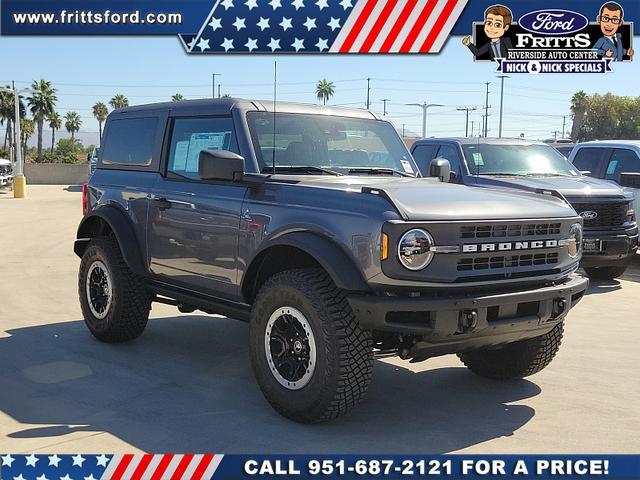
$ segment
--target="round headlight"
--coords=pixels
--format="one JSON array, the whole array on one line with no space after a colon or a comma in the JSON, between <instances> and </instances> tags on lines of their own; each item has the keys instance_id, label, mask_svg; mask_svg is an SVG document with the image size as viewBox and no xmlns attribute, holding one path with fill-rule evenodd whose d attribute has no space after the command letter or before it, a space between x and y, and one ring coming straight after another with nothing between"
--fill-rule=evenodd
<instances>
[{"instance_id":1,"label":"round headlight","mask_svg":"<svg viewBox=\"0 0 640 480\"><path fill-rule=\"evenodd\" d=\"M433 237L426 231L419 229L412 229L404 234L400 240L398 246L398 256L399 260L404 267L410 270L416 271L425 268L431 261L434 255L430 248L434 245Z\"/></svg>"},{"instance_id":2,"label":"round headlight","mask_svg":"<svg viewBox=\"0 0 640 480\"><path fill-rule=\"evenodd\" d=\"M582 250L583 234L583 230L581 225L576 223L570 227L569 236L567 245L568 253L571 258L577 258L580 254Z\"/></svg>"}]
</instances>

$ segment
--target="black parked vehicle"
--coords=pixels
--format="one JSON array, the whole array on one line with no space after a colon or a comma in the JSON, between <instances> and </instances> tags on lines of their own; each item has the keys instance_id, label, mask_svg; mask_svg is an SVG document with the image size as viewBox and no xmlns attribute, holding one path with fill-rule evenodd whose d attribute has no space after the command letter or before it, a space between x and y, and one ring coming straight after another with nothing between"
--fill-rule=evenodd
<instances>
[{"instance_id":1,"label":"black parked vehicle","mask_svg":"<svg viewBox=\"0 0 640 480\"><path fill-rule=\"evenodd\" d=\"M536 192L551 192L566 199L584 220L584 234L583 255L581 264L589 277L596 279L611 279L622 275L630 263L638 247L638 232L632 194L612 183L584 175L552 147L544 143L512 139L470 138L431 138L416 142L412 148L414 158L423 174L429 175L430 164L448 162L451 169L451 182L477 187L515 189Z\"/></svg>"},{"instance_id":2,"label":"black parked vehicle","mask_svg":"<svg viewBox=\"0 0 640 480\"><path fill-rule=\"evenodd\" d=\"M85 215L79 227L74 249L80 258L79 297L86 324L95 337L108 343L136 339L145 329L152 301L176 305L183 313L197 309L249 321L251 359L256 378L266 398L283 416L306 423L338 417L359 402L371 379L374 350L416 361L455 352L471 370L482 376L504 380L535 374L549 364L559 347L566 315L583 295L589 281L574 274L581 256L582 219L563 201L551 195L473 189L417 177L417 167L392 125L367 111L282 103L274 114L272 102L220 99L131 107L113 112L108 118L98 163L83 196Z\"/></svg>"}]
</instances>

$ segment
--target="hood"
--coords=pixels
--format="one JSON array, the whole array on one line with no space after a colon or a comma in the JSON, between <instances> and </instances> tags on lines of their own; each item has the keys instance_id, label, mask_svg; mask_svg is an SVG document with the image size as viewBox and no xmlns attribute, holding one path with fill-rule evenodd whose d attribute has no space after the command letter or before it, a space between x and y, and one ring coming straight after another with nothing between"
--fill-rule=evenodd
<instances>
[{"instance_id":1,"label":"hood","mask_svg":"<svg viewBox=\"0 0 640 480\"><path fill-rule=\"evenodd\" d=\"M299 184L311 186L361 192L363 188L382 191L396 207L405 220L417 221L519 219L557 218L576 217L575 211L567 204L557 197L513 190L490 190L440 182L429 178L412 178L349 176L337 177L318 176L302 178Z\"/></svg>"},{"instance_id":2,"label":"hood","mask_svg":"<svg viewBox=\"0 0 640 480\"><path fill-rule=\"evenodd\" d=\"M594 178L586 176L575 176L553 177L549 176L505 177L499 176L482 175L473 177L475 184L479 186L511 188L532 191L540 189L557 191L566 197L577 198L584 197L588 199L595 197L618 197L623 198L626 196L621 188L613 182Z\"/></svg>"}]
</instances>

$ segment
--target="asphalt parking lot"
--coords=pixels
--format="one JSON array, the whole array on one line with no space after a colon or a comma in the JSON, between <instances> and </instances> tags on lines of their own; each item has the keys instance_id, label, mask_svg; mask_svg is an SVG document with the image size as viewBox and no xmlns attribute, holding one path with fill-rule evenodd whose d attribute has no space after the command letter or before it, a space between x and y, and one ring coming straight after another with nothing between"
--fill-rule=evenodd
<instances>
[{"instance_id":1,"label":"asphalt parking lot","mask_svg":"<svg viewBox=\"0 0 640 480\"><path fill-rule=\"evenodd\" d=\"M152 452L295 453L448 453L634 453L640 445L640 327L640 258L620 281L592 284L588 295L568 318L563 346L550 368L528 379L504 384L475 377L452 355L412 365L396 359L376 361L374 379L365 401L351 414L331 423L313 426L297 425L277 415L263 398L253 378L248 359L248 327L241 322L196 314L182 315L173 307L153 305L152 320L142 338L129 344L109 345L96 342L84 326L77 298L77 270L79 262L71 250L81 212L79 187L29 186L28 200L14 200L9 190L0 191L0 453Z\"/></svg>"}]
</instances>

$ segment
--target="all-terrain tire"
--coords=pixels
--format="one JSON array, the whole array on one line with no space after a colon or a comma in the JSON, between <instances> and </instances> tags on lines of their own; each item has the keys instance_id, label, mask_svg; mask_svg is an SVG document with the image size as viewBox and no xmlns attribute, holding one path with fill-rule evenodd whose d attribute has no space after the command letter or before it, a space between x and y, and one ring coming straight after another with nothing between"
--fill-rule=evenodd
<instances>
[{"instance_id":1,"label":"all-terrain tire","mask_svg":"<svg viewBox=\"0 0 640 480\"><path fill-rule=\"evenodd\" d=\"M622 276L628 267L627 264L623 266L594 267L588 267L584 269L587 275L590 279L597 280L612 280L621 276Z\"/></svg>"},{"instance_id":2,"label":"all-terrain tire","mask_svg":"<svg viewBox=\"0 0 640 480\"><path fill-rule=\"evenodd\" d=\"M251 312L250 335L250 351L253 370L263 394L276 411L293 421L304 423L312 423L329 420L344 414L357 404L365 394L371 379L373 362L373 344L371 332L360 327L343 292L335 286L332 280L321 268L307 268L286 271L273 275L260 289ZM278 310L285 306L294 308L303 314L313 334L316 353L315 369L305 385L297 390L287 388L278 381L269 364L265 342L268 322Z\"/></svg>"},{"instance_id":3,"label":"all-terrain tire","mask_svg":"<svg viewBox=\"0 0 640 480\"><path fill-rule=\"evenodd\" d=\"M90 331L98 340L109 343L125 342L139 337L143 332L147 323L151 306L151 295L146 289L142 278L131 271L124 260L117 241L113 236L105 236L92 239L82 257L79 272L79 295L81 307L85 322ZM100 318L95 315L89 304L91 300L87 291L87 276L95 263L99 262L106 267L111 285L111 300L106 312L98 312L105 317Z\"/></svg>"},{"instance_id":4,"label":"all-terrain tire","mask_svg":"<svg viewBox=\"0 0 640 480\"><path fill-rule=\"evenodd\" d=\"M559 349L563 333L563 323L559 323L549 332L541 336L509 344L501 348L493 350L484 349L469 352L458 355L462 362L473 372L480 376L498 380L508 380L526 377L537 373L549 365Z\"/></svg>"}]
</instances>

